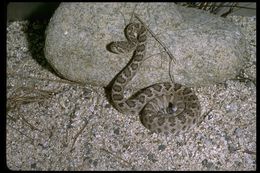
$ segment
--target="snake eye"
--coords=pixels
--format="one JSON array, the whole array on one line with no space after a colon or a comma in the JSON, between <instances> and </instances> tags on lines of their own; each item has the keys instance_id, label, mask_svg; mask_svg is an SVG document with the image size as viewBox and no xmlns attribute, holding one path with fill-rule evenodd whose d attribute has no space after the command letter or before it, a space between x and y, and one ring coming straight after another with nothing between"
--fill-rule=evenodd
<instances>
[{"instance_id":1,"label":"snake eye","mask_svg":"<svg viewBox=\"0 0 260 173\"><path fill-rule=\"evenodd\" d=\"M172 114L174 114L175 113L177 109L176 105L171 102L170 101L166 109L167 113Z\"/></svg>"}]
</instances>

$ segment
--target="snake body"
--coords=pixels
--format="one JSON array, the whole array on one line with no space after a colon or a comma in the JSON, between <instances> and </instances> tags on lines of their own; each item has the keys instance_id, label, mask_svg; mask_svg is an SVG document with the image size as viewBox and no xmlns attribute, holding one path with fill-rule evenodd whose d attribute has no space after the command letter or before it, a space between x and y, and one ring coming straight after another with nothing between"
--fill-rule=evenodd
<instances>
[{"instance_id":1,"label":"snake body","mask_svg":"<svg viewBox=\"0 0 260 173\"><path fill-rule=\"evenodd\" d=\"M128 41L121 41L111 42L108 46L108 48L111 52L120 54L135 50L134 51L131 59L128 63L117 75L114 80L111 87L111 94L110 96L114 106L119 111L123 113L139 114L142 124L147 128L153 132L160 133L169 133L176 134L180 132L186 131L197 124L201 121L199 117L201 109L199 100L193 91L189 88L177 83L173 84L169 82L158 83L142 89L128 98L124 98L124 91L126 86L133 78L143 63L146 49L147 35L147 29L141 23L129 23L125 29L125 35Z\"/></svg>"}]
</instances>

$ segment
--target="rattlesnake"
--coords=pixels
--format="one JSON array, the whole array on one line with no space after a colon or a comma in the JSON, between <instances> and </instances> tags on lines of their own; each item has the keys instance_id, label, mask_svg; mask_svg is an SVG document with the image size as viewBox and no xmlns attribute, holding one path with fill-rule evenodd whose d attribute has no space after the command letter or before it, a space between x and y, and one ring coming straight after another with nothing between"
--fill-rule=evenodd
<instances>
[{"instance_id":1,"label":"rattlesnake","mask_svg":"<svg viewBox=\"0 0 260 173\"><path fill-rule=\"evenodd\" d=\"M124 90L126 86L133 78L142 64L143 63L146 49L147 35L147 30L143 24L139 23L130 23L125 28L125 36L128 41L119 41L108 43L107 49L112 52L118 54L129 52L134 50L131 60L128 63L115 77L110 83L110 98L115 108L122 113L140 114L140 120L144 126L153 132L160 133L162 132L175 134L186 131L197 124L201 122L200 113L201 109L199 100L193 91L189 88L177 83L174 84L169 82L158 83L142 89L127 99L124 96Z\"/></svg>"}]
</instances>

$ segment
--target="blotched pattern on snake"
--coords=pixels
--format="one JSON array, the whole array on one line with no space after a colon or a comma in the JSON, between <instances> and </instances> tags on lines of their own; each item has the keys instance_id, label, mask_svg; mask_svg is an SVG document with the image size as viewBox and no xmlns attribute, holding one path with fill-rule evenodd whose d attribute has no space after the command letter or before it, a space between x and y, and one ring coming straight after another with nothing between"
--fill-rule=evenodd
<instances>
[{"instance_id":1,"label":"blotched pattern on snake","mask_svg":"<svg viewBox=\"0 0 260 173\"><path fill-rule=\"evenodd\" d=\"M142 124L147 128L153 132L160 133L170 133L175 134L186 131L198 124L202 121L200 117L201 109L199 100L193 91L189 88L177 83L174 84L169 82L158 83L142 89L128 98L124 98L124 91L126 86L132 79L138 71L144 60L147 38L147 29L140 23L129 23L125 29L125 36L128 41L121 41L111 42L107 47L109 51L118 54L134 51L131 59L128 63L117 75L114 79L111 86L111 100L115 108L122 113L139 114Z\"/></svg>"}]
</instances>

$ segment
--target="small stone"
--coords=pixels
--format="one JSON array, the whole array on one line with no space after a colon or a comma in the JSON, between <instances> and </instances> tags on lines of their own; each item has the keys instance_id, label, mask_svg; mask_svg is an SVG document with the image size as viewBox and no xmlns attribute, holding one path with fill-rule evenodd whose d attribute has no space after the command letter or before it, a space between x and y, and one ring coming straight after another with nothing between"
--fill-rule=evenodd
<instances>
[{"instance_id":1,"label":"small stone","mask_svg":"<svg viewBox=\"0 0 260 173\"><path fill-rule=\"evenodd\" d=\"M92 164L96 167L97 166L98 162L97 160L94 160Z\"/></svg>"},{"instance_id":2,"label":"small stone","mask_svg":"<svg viewBox=\"0 0 260 173\"><path fill-rule=\"evenodd\" d=\"M234 133L237 137L241 137L242 135L242 129L240 128L236 128L234 131Z\"/></svg>"},{"instance_id":3,"label":"small stone","mask_svg":"<svg viewBox=\"0 0 260 173\"><path fill-rule=\"evenodd\" d=\"M119 132L119 128L116 128L114 131L115 134L118 135L119 135L120 131Z\"/></svg>"},{"instance_id":4,"label":"small stone","mask_svg":"<svg viewBox=\"0 0 260 173\"><path fill-rule=\"evenodd\" d=\"M158 160L155 159L155 154L151 153L148 154L148 159L154 163Z\"/></svg>"},{"instance_id":5,"label":"small stone","mask_svg":"<svg viewBox=\"0 0 260 173\"><path fill-rule=\"evenodd\" d=\"M109 104L107 104L103 107L108 108L110 108L113 107Z\"/></svg>"},{"instance_id":6,"label":"small stone","mask_svg":"<svg viewBox=\"0 0 260 173\"><path fill-rule=\"evenodd\" d=\"M90 99L91 97L91 90L87 89L84 89L83 93L83 97L86 99Z\"/></svg>"},{"instance_id":7,"label":"small stone","mask_svg":"<svg viewBox=\"0 0 260 173\"><path fill-rule=\"evenodd\" d=\"M210 162L206 159L205 158L202 162L202 165L208 169L211 169L212 168L214 164L211 162Z\"/></svg>"},{"instance_id":8,"label":"small stone","mask_svg":"<svg viewBox=\"0 0 260 173\"><path fill-rule=\"evenodd\" d=\"M88 161L90 164L94 161L90 158L89 157Z\"/></svg>"},{"instance_id":9,"label":"small stone","mask_svg":"<svg viewBox=\"0 0 260 173\"><path fill-rule=\"evenodd\" d=\"M213 115L211 114L208 115L208 120L211 120L213 117Z\"/></svg>"},{"instance_id":10,"label":"small stone","mask_svg":"<svg viewBox=\"0 0 260 173\"><path fill-rule=\"evenodd\" d=\"M231 103L233 104L226 105L226 111L229 112L237 111L238 107L237 104Z\"/></svg>"},{"instance_id":11,"label":"small stone","mask_svg":"<svg viewBox=\"0 0 260 173\"><path fill-rule=\"evenodd\" d=\"M205 165L208 163L207 159L205 159L201 162L203 166L207 166Z\"/></svg>"},{"instance_id":12,"label":"small stone","mask_svg":"<svg viewBox=\"0 0 260 173\"><path fill-rule=\"evenodd\" d=\"M36 163L32 163L34 164L31 164L31 168L34 169L36 168Z\"/></svg>"},{"instance_id":13,"label":"small stone","mask_svg":"<svg viewBox=\"0 0 260 173\"><path fill-rule=\"evenodd\" d=\"M234 153L237 149L233 146L229 145L228 148L228 150L231 152L229 153Z\"/></svg>"},{"instance_id":14,"label":"small stone","mask_svg":"<svg viewBox=\"0 0 260 173\"><path fill-rule=\"evenodd\" d=\"M159 145L158 148L158 150L163 151L165 150L166 146L162 144L163 145Z\"/></svg>"}]
</instances>

